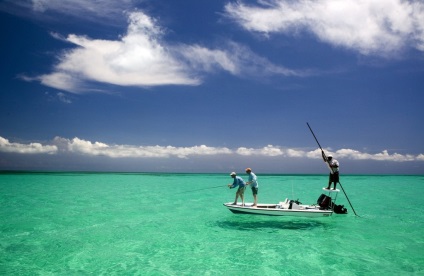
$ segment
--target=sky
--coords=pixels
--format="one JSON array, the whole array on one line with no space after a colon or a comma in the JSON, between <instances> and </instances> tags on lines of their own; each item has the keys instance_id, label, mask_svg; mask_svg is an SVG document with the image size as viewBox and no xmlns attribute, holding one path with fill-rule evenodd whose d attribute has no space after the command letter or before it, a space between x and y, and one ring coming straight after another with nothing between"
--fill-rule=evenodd
<instances>
[{"instance_id":1,"label":"sky","mask_svg":"<svg viewBox=\"0 0 424 276\"><path fill-rule=\"evenodd\" d=\"M0 0L0 58L0 170L225 173L244 173L245 167L251 167L255 173L327 174L328 170L321 157L321 151L309 128L309 124L323 150L339 161L341 174L424 174L424 2L417 0L310 0L213 0L119 0L113 1L61 0Z\"/></svg>"}]
</instances>

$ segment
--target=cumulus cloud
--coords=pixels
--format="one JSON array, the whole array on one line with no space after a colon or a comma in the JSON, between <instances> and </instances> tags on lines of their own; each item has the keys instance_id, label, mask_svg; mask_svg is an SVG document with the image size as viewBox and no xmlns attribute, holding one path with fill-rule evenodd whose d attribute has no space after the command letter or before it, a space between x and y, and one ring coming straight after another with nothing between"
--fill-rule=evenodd
<instances>
[{"instance_id":1,"label":"cumulus cloud","mask_svg":"<svg viewBox=\"0 0 424 276\"><path fill-rule=\"evenodd\" d=\"M259 32L268 35L275 33L293 34L306 33L311 33L324 42L356 51L364 55L369 55L373 54L386 56L405 47L413 47L424 52L424 2L416 0L407 1L397 0L360 0L307 0L299 1L277 0L261 0L255 5L246 4L241 1L228 3L225 7L225 13L248 31Z\"/></svg>"},{"instance_id":2,"label":"cumulus cloud","mask_svg":"<svg viewBox=\"0 0 424 276\"><path fill-rule=\"evenodd\" d=\"M95 39L71 34L65 39L78 47L64 52L59 58L60 62L55 67L53 72L38 77L42 84L59 89L77 93L90 91L86 83L91 82L105 83L123 86L147 86L177 84L182 85L199 85L199 79L191 74L187 65L179 61L172 55L171 51L162 45L160 40L162 32L153 19L141 12L134 12L129 14L129 24L126 35L119 40L114 41L110 40Z\"/></svg>"},{"instance_id":3,"label":"cumulus cloud","mask_svg":"<svg viewBox=\"0 0 424 276\"><path fill-rule=\"evenodd\" d=\"M64 37L56 33L52 33L53 37L73 44L77 47L66 51L58 57L59 61L54 67L52 72L35 77L21 76L22 80L31 81L36 80L47 86L74 93L97 92L90 87L89 83L102 83L123 86L135 86L146 87L166 85L198 85L202 83L202 77L207 73L222 71L241 77L282 75L283 76L304 76L310 74L306 71L293 70L274 64L268 60L258 56L244 46L233 42L223 43L219 49L211 49L196 44L192 45L181 44L169 45L163 38L165 32L154 19L140 11L128 13L128 26L126 34L118 40L95 39L84 36L72 34Z\"/></svg>"},{"instance_id":4,"label":"cumulus cloud","mask_svg":"<svg viewBox=\"0 0 424 276\"><path fill-rule=\"evenodd\" d=\"M28 143L30 144L13 143L9 142L9 140L4 138L0 136L0 152L12 153L29 154L55 154L58 150L57 146L53 145L43 145L39 143Z\"/></svg>"},{"instance_id":5,"label":"cumulus cloud","mask_svg":"<svg viewBox=\"0 0 424 276\"><path fill-rule=\"evenodd\" d=\"M268 157L306 158L307 159L321 159L321 149L316 149L311 151L307 151L300 149L285 148L280 146L268 145L261 148L251 148L241 147L234 149L223 147L212 147L204 145L198 145L189 147L161 146L110 145L102 142L94 142L78 138L68 139L60 137L55 137L52 142L52 145L43 145L39 143L32 143L26 144L16 143L12 143L8 140L0 136L0 152L28 154L40 153L45 154L74 154L88 156L103 156L111 158L189 158L192 156L219 156L230 155ZM332 154L339 159L362 160L389 161L397 162L424 161L424 154L415 155L409 154L389 153L386 149L379 153L372 154L350 149L341 149L334 151L329 149L325 149L326 154Z\"/></svg>"}]
</instances>

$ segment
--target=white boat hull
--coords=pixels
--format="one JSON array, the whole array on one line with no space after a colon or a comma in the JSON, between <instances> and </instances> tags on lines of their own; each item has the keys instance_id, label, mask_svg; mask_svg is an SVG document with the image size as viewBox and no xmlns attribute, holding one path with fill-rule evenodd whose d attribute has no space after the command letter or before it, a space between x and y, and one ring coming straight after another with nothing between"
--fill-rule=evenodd
<instances>
[{"instance_id":1,"label":"white boat hull","mask_svg":"<svg viewBox=\"0 0 424 276\"><path fill-rule=\"evenodd\" d=\"M253 208L252 203L247 203L243 206L240 202L236 206L232 203L223 203L231 212L238 214L264 215L273 216L285 216L308 217L327 217L333 214L333 210L321 210L319 206L313 205L300 205L296 206L296 209L291 209L282 207L281 204L259 204Z\"/></svg>"}]
</instances>

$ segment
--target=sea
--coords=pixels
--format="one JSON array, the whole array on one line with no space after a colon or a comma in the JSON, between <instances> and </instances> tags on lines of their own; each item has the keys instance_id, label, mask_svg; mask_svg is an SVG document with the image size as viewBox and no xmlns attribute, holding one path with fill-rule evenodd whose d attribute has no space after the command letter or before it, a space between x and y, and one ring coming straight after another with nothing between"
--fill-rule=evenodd
<instances>
[{"instance_id":1,"label":"sea","mask_svg":"<svg viewBox=\"0 0 424 276\"><path fill-rule=\"evenodd\" d=\"M229 174L117 173L63 172L2 172L0 178L0 275L424 275L424 175L341 175L336 204L345 205L349 214L334 214L329 217L312 218L263 216L231 213L222 203L235 201L235 190L226 186L233 181ZM307 204L315 204L328 180L328 175L285 175L257 173L259 185L258 203L277 203L288 198ZM247 202L252 202L252 192L247 188L245 195Z\"/></svg>"}]
</instances>

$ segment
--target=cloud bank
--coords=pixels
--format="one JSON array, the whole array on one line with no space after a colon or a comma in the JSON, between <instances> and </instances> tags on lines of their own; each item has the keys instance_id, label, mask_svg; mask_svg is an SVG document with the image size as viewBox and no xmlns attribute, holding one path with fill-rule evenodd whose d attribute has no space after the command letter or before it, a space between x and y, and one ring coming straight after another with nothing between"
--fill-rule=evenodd
<instances>
[{"instance_id":1,"label":"cloud bank","mask_svg":"<svg viewBox=\"0 0 424 276\"><path fill-rule=\"evenodd\" d=\"M54 145L43 145L40 143L28 143L30 144L13 143L9 142L9 140L4 138L0 136L0 152L10 153L31 154L53 154L57 153L58 149L58 147Z\"/></svg>"},{"instance_id":2,"label":"cloud bank","mask_svg":"<svg viewBox=\"0 0 424 276\"><path fill-rule=\"evenodd\" d=\"M240 147L236 149L231 149L224 147L212 147L204 145L188 147L160 146L109 145L101 142L93 142L77 138L69 139L58 137L54 138L51 145L43 145L39 143L32 143L26 144L16 143L12 143L7 139L0 136L0 152L23 154L74 154L86 156L102 156L110 158L168 158L172 157L185 159L194 156L218 156L231 155L248 156L277 157L303 158L312 159L322 159L320 149L309 151L298 149L291 149L278 146L268 145L262 148L252 148ZM424 161L424 154L415 155L409 154L390 153L386 150L374 154L366 153L351 149L341 149L333 151L325 149L326 153L335 155L338 159L366 160L402 162L415 161Z\"/></svg>"},{"instance_id":3,"label":"cloud bank","mask_svg":"<svg viewBox=\"0 0 424 276\"><path fill-rule=\"evenodd\" d=\"M387 0L383 1L377 0L306 0L298 1L276 0L262 0L254 4L246 4L241 1L227 3L225 7L226 15L231 18L241 26L248 31L262 33L267 35L280 33L290 35L297 35L301 33L310 33L325 43L359 52L364 55L373 55L388 56L406 47L412 47L420 51L424 51L424 2L415 0L408 1L396 0Z\"/></svg>"}]
</instances>

